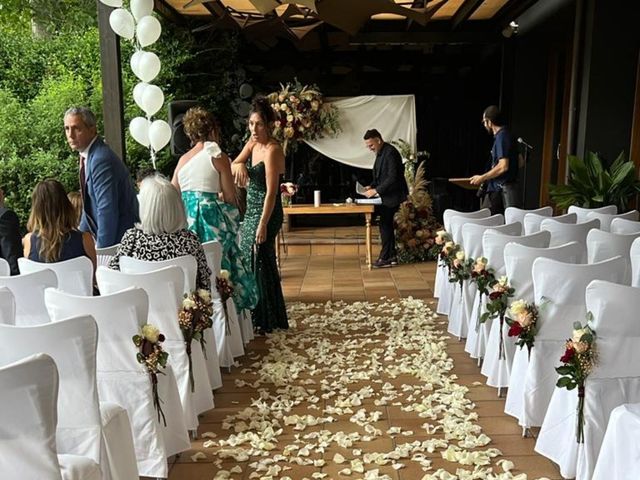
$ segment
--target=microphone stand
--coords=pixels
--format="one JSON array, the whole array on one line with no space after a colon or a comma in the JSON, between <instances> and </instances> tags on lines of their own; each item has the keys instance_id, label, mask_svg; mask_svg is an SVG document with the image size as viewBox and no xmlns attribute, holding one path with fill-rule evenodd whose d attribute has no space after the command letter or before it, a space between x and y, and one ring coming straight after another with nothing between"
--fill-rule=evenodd
<instances>
[{"instance_id":1,"label":"microphone stand","mask_svg":"<svg viewBox=\"0 0 640 480\"><path fill-rule=\"evenodd\" d=\"M525 145L521 144L523 148L523 156L524 162L523 177L522 200L522 208L526 210L526 201L527 179L527 172L529 152L531 150Z\"/></svg>"}]
</instances>

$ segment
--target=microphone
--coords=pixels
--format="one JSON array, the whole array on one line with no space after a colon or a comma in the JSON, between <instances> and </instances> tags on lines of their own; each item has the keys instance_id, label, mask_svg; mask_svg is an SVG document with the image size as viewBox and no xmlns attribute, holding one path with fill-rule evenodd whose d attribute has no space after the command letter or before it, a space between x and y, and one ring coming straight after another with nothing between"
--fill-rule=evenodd
<instances>
[{"instance_id":1,"label":"microphone","mask_svg":"<svg viewBox=\"0 0 640 480\"><path fill-rule=\"evenodd\" d=\"M522 137L518 137L517 140L517 142L524 146L526 148L530 150L533 150L534 148L533 146L524 141Z\"/></svg>"}]
</instances>

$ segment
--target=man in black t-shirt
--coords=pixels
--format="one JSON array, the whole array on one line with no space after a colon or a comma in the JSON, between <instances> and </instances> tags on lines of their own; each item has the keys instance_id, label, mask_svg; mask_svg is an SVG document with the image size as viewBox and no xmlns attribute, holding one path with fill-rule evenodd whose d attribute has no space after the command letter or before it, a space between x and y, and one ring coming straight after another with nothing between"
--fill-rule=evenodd
<instances>
[{"instance_id":1,"label":"man in black t-shirt","mask_svg":"<svg viewBox=\"0 0 640 480\"><path fill-rule=\"evenodd\" d=\"M503 213L505 208L510 206L519 207L519 197L517 186L519 155L517 144L503 121L502 115L497 106L488 106L483 113L482 123L486 130L494 136L494 141L491 151L491 163L487 172L483 174L471 176L470 183L474 185L483 185L484 194L481 201L481 208L490 208L492 214Z\"/></svg>"}]
</instances>

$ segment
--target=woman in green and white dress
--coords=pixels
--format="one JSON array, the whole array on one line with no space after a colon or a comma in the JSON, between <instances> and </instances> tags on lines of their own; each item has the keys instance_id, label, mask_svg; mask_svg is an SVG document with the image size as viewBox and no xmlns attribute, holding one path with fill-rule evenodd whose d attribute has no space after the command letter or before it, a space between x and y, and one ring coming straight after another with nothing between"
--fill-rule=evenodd
<instances>
[{"instance_id":1,"label":"woman in green and white dress","mask_svg":"<svg viewBox=\"0 0 640 480\"><path fill-rule=\"evenodd\" d=\"M216 121L212 114L200 107L194 107L187 112L183 119L185 132L192 142L193 148L181 157L174 172L172 182L181 192L188 222L188 228L197 234L201 242L216 240L221 243L223 250L221 266L230 272L230 279L234 287L234 300L238 309L254 309L258 300L256 281L249 265L245 264L238 245L239 212L236 206L235 189L231 172L229 158L221 150L215 140L218 138Z\"/></svg>"}]
</instances>

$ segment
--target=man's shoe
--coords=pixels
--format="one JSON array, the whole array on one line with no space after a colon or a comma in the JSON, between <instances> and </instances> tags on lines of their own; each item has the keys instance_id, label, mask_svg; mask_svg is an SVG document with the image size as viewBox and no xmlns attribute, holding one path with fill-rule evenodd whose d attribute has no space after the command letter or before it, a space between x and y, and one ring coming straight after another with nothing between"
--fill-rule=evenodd
<instances>
[{"instance_id":1,"label":"man's shoe","mask_svg":"<svg viewBox=\"0 0 640 480\"><path fill-rule=\"evenodd\" d=\"M379 258L373 265L373 268L390 268L392 264L391 263L390 261Z\"/></svg>"},{"instance_id":2,"label":"man's shoe","mask_svg":"<svg viewBox=\"0 0 640 480\"><path fill-rule=\"evenodd\" d=\"M393 256L389 261L389 263L393 266L397 266L398 264L398 262L397 257Z\"/></svg>"}]
</instances>

